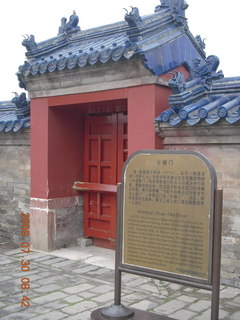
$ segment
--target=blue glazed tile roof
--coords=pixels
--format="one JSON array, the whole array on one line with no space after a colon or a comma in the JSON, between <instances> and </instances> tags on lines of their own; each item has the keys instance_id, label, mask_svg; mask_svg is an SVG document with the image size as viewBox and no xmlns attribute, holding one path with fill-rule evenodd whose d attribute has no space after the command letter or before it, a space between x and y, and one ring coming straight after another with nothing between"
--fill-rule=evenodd
<instances>
[{"instance_id":1,"label":"blue glazed tile roof","mask_svg":"<svg viewBox=\"0 0 240 320\"><path fill-rule=\"evenodd\" d=\"M210 90L206 89L198 79L193 80L188 83L185 91L181 93L170 95L169 100L170 108L163 112L155 119L157 123L167 123L171 126L175 126L184 125L193 126L200 123L204 123L210 125L217 123L224 119L228 124L240 124L240 77L235 77L233 78L224 78L213 82Z\"/></svg>"},{"instance_id":2,"label":"blue glazed tile roof","mask_svg":"<svg viewBox=\"0 0 240 320\"><path fill-rule=\"evenodd\" d=\"M187 25L181 25L169 8L162 7L153 14L141 17L140 16L134 28L128 23L126 17L124 21L109 25L83 31L78 28L76 32L59 34L58 36L40 43L33 43L32 48L30 45L26 54L27 60L19 69L18 76L24 84L24 77L33 76L62 71L67 69L82 68L88 65L105 64L111 61L115 62L121 59L130 59L136 55L140 55L146 68L156 75L160 75L186 62L197 58L201 60L205 59L205 54L202 48L190 32Z\"/></svg>"},{"instance_id":3,"label":"blue glazed tile roof","mask_svg":"<svg viewBox=\"0 0 240 320\"><path fill-rule=\"evenodd\" d=\"M30 126L30 108L26 113L26 109L24 113L24 114L21 115L21 111L19 114L19 111L15 104L11 101L1 101L0 104L0 133L17 132L24 129L25 128L29 128Z\"/></svg>"}]
</instances>

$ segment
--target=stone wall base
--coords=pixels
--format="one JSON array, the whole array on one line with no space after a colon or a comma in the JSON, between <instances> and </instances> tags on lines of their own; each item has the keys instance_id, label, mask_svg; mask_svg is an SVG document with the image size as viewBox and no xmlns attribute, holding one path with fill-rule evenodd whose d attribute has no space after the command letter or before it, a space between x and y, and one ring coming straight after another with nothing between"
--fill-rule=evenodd
<instances>
[{"instance_id":1,"label":"stone wall base","mask_svg":"<svg viewBox=\"0 0 240 320\"><path fill-rule=\"evenodd\" d=\"M74 196L76 197L71 197L51 199L45 199L31 198L30 205L30 232L31 246L35 249L46 251L50 251L62 247L68 247L66 246L77 244L77 239L83 236L83 196Z\"/></svg>"}]
</instances>

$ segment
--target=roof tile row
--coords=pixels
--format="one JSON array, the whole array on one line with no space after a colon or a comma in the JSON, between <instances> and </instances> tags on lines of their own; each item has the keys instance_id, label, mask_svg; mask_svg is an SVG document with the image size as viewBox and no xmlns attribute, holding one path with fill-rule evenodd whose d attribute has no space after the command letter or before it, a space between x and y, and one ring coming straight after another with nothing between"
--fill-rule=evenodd
<instances>
[{"instance_id":1,"label":"roof tile row","mask_svg":"<svg viewBox=\"0 0 240 320\"><path fill-rule=\"evenodd\" d=\"M186 125L193 126L203 121L207 124L210 125L214 124L223 119L230 124L234 124L240 121L240 78L236 77L237 78L226 78L219 80L213 82L211 90L207 90L200 82L196 87L192 80L189 82L186 90L182 93L173 95L169 97L170 108L163 112L155 119L157 123L169 123L170 126ZM196 94L198 88L201 95Z\"/></svg>"}]
</instances>

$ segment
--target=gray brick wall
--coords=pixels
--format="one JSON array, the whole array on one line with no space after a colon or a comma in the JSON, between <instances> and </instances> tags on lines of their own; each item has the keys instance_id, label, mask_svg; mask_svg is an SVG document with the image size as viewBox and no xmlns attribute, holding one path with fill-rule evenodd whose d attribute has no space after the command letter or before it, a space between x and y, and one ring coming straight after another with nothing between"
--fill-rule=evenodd
<instances>
[{"instance_id":1,"label":"gray brick wall","mask_svg":"<svg viewBox=\"0 0 240 320\"><path fill-rule=\"evenodd\" d=\"M222 125L214 125L206 127L200 125L193 127L180 127L176 128L172 127L161 128L160 134L164 137L164 141L165 149L172 149L191 150L199 152L206 156L214 166L217 174L218 184L218 188L223 190L223 208L222 231L222 241L221 280L223 284L234 286L240 288L240 203L239 199L240 191L240 127L238 124L234 125L225 124L225 126L223 121Z\"/></svg>"},{"instance_id":2,"label":"gray brick wall","mask_svg":"<svg viewBox=\"0 0 240 320\"><path fill-rule=\"evenodd\" d=\"M30 144L29 129L26 129L18 133L4 133L0 134L0 236L12 239L15 243L20 243L20 211L28 212L30 205Z\"/></svg>"}]
</instances>

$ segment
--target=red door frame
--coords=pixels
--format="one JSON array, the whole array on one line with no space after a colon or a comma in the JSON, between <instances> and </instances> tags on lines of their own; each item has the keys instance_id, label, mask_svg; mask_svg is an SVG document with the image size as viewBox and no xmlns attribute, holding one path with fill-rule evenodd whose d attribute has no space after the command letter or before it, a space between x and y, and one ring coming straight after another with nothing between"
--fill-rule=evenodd
<instances>
[{"instance_id":1,"label":"red door frame","mask_svg":"<svg viewBox=\"0 0 240 320\"><path fill-rule=\"evenodd\" d=\"M154 118L160 114L168 105L168 97L170 93L170 89L155 85L147 85L143 86L98 92L43 98L31 99L31 197L34 202L34 207L31 206L31 241L36 248L40 248L44 250L48 250L56 247L57 243L58 232L56 226L56 216L54 212L55 208L62 208L64 203L73 203L80 192L73 189L73 182L83 179L83 160L84 147L83 138L84 134L83 129L83 114L87 104L125 100L128 111L128 156L137 150L146 149L156 149L161 147L160 138L156 135L153 123ZM42 210L42 204L44 199L49 200L47 209ZM42 236L44 235L45 242L44 246L40 245Z\"/></svg>"},{"instance_id":2,"label":"red door frame","mask_svg":"<svg viewBox=\"0 0 240 320\"><path fill-rule=\"evenodd\" d=\"M161 148L161 139L156 135L153 123L155 117L168 107L168 97L170 93L170 89L156 85L145 85L143 86L98 92L69 95L44 98L36 98L31 100L31 198L34 198L34 204L39 203L39 209L42 205L42 200L51 198L58 208L62 204L65 197L69 203L71 197L79 196L79 192L73 189L73 182L79 180L83 180L83 153L84 149L83 138L83 118L82 113L87 104L109 101L125 100L127 105L128 113L128 156L136 151L144 149L156 149ZM47 210L37 209L35 204L31 209L32 214L31 217L32 224L31 231L33 243L39 243L42 234L45 234L49 242L49 248L55 248L56 235L51 236L56 227L54 217L54 212L50 206Z\"/></svg>"},{"instance_id":3,"label":"red door frame","mask_svg":"<svg viewBox=\"0 0 240 320\"><path fill-rule=\"evenodd\" d=\"M78 179L80 173L76 163L81 160L81 152L77 132L81 134L79 126L79 119L76 118L74 113L69 115L70 121L64 121L64 116L60 119L56 119L52 110L58 110L58 108L69 110L71 108L92 102L107 101L126 99L128 108L128 156L136 151L144 149L156 149L161 148L161 139L156 135L153 123L154 118L167 108L170 89L162 86L152 85L145 85L143 86L89 93L60 96L45 98L36 98L31 100L31 197L45 199L54 198L58 198L76 195L76 191L72 190L72 182ZM68 150L60 150L58 147L58 139L56 132L67 138L72 143L67 146ZM70 165L72 168L70 176L65 168Z\"/></svg>"}]
</instances>

